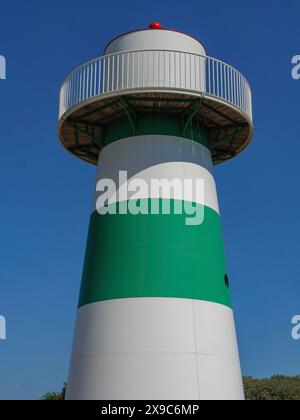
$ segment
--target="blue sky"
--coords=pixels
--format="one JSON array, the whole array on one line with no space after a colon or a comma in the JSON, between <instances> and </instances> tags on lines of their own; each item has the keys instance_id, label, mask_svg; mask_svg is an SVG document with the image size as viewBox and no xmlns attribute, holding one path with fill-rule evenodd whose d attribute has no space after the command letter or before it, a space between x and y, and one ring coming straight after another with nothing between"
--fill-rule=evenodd
<instances>
[{"instance_id":1,"label":"blue sky","mask_svg":"<svg viewBox=\"0 0 300 420\"><path fill-rule=\"evenodd\" d=\"M300 122L299 113L300 81L291 79L291 57L300 53L299 1L293 0L265 2L255 0L247 3L232 0L209 2L190 0L176 2L167 0L146 2L128 0L109 2L68 0L45 2L31 0L24 2L12 0L1 5L0 28L0 53L7 59L7 81L0 81L1 148L0 289L0 313L7 318L8 341L0 341L0 399L37 399L46 391L59 389L67 374L95 176L95 168L72 157L60 146L57 137L58 91L63 78L79 64L102 54L105 43L121 32L147 26L152 21L159 21L168 27L191 33L205 43L209 55L221 59L237 68L249 79L253 92L255 135L251 147L238 158L216 168L226 250L233 296L243 372L248 375L265 376L279 373L299 374L300 342L291 341L291 316L300 313L300 294L299 221L300 207L299 188Z\"/></svg>"}]
</instances>

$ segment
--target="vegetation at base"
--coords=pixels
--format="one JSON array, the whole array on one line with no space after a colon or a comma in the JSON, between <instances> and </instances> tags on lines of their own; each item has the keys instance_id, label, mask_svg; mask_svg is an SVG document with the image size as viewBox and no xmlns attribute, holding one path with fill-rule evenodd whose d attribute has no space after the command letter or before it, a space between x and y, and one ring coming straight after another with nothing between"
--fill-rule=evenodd
<instances>
[{"instance_id":1,"label":"vegetation at base","mask_svg":"<svg viewBox=\"0 0 300 420\"><path fill-rule=\"evenodd\" d=\"M66 390L66 383L64 383L62 390L59 392L49 392L42 396L41 400L65 400Z\"/></svg>"},{"instance_id":2,"label":"vegetation at base","mask_svg":"<svg viewBox=\"0 0 300 420\"><path fill-rule=\"evenodd\" d=\"M268 379L257 379L250 377L244 377L244 386L245 390L246 400L290 400L300 400L300 376L289 377L287 376L274 376Z\"/></svg>"},{"instance_id":3,"label":"vegetation at base","mask_svg":"<svg viewBox=\"0 0 300 420\"><path fill-rule=\"evenodd\" d=\"M300 400L300 376L289 377L287 376L272 376L274 377L263 379L258 379L250 377L243 377L246 399L247 400ZM61 391L57 393L47 393L40 399L45 400L64 400L66 392L66 385L65 383Z\"/></svg>"}]
</instances>

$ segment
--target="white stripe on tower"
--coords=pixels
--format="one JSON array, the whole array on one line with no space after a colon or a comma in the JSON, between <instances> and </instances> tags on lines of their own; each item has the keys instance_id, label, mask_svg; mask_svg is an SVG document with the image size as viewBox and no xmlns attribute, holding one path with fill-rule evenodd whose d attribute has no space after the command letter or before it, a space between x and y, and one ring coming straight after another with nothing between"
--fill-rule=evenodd
<instances>
[{"instance_id":1,"label":"white stripe on tower","mask_svg":"<svg viewBox=\"0 0 300 420\"><path fill-rule=\"evenodd\" d=\"M109 203L117 202L120 189L127 189L129 183L137 178L145 181L149 188L148 194L134 193L135 199L158 198L184 200L206 206L219 213L215 181L212 173L213 169L210 153L207 148L190 140L172 136L146 135L127 138L110 144L102 150L99 161L97 175L97 182L102 179L112 179L118 188L117 193L110 196ZM180 191L173 190L169 191L161 190L157 195L154 191L150 191L151 183L155 179L172 181L179 180L183 186L185 181L190 179L194 182L191 188L184 188ZM204 197L196 192L195 179L203 180L205 189ZM119 177L120 171L126 171L128 175L128 183L119 185ZM99 192L95 192L94 209L96 211L96 203Z\"/></svg>"},{"instance_id":2,"label":"white stripe on tower","mask_svg":"<svg viewBox=\"0 0 300 420\"><path fill-rule=\"evenodd\" d=\"M163 298L140 298L136 299L121 299L92 303L79 309L72 361L68 398L73 399L138 400L236 400L244 398L232 310L226 306L198 300Z\"/></svg>"}]
</instances>

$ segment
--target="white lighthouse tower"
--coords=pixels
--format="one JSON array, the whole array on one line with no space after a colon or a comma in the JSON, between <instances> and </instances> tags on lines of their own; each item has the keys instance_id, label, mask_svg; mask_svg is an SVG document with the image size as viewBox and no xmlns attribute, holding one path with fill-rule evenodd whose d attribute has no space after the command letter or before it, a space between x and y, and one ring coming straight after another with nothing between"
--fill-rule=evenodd
<instances>
[{"instance_id":1,"label":"white lighthouse tower","mask_svg":"<svg viewBox=\"0 0 300 420\"><path fill-rule=\"evenodd\" d=\"M237 156L248 144L252 135L251 91L245 78L231 66L207 56L205 48L197 39L181 32L163 28L159 23L152 23L149 28L126 33L109 42L103 56L80 66L64 80L60 95L59 137L65 148L78 157L97 166L95 201L91 216L67 393L67 399L130 400L236 400L244 398L240 365L220 223L220 217L214 177L214 165ZM142 180L148 185L154 180L204 180L204 197L191 189L187 191L161 189L135 192L132 196L123 194L125 184ZM203 223L195 225L185 223L186 215L174 211L178 204L189 204L204 214ZM99 209L98 200L102 181L108 179L115 183L118 193L109 195L106 205ZM147 212L154 202L159 211ZM127 174L128 181L121 180L120 171ZM161 208L171 208L169 214L162 213ZM134 206L135 212L123 211Z\"/></svg>"}]
</instances>

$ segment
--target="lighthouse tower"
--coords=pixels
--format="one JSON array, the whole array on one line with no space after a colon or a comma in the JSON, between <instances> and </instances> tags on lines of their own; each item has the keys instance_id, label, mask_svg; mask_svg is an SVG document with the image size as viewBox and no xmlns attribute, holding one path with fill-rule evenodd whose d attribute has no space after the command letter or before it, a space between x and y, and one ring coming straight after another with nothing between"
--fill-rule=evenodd
<instances>
[{"instance_id":1,"label":"lighthouse tower","mask_svg":"<svg viewBox=\"0 0 300 420\"><path fill-rule=\"evenodd\" d=\"M230 292L229 277L225 260L213 166L238 155L249 144L252 134L251 91L245 78L231 66L208 56L204 47L196 38L181 32L164 28L158 23L153 23L147 28L120 35L107 45L103 56L80 66L65 79L60 92L59 139L68 151L82 159L97 166L95 201L91 215L67 392L67 399L128 400L236 400L244 398L242 381ZM199 194L199 188L163 188L175 180L178 186L197 179L203 181L203 194ZM161 189L138 188L133 192L128 186L150 185L155 180L161 182ZM177 211L180 206L198 215L198 223L185 213ZM106 203L101 202L105 193Z\"/></svg>"}]
</instances>

